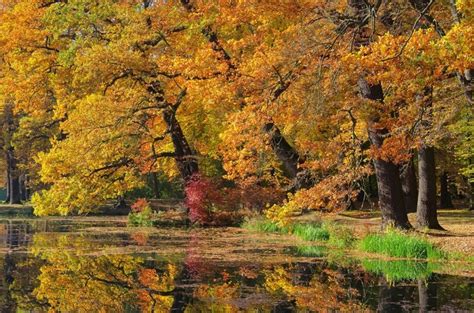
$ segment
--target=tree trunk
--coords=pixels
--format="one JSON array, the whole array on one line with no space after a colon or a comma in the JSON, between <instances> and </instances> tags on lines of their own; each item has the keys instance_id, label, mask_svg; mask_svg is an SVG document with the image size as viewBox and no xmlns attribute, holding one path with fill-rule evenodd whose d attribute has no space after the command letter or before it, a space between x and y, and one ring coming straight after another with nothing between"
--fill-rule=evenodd
<instances>
[{"instance_id":1,"label":"tree trunk","mask_svg":"<svg viewBox=\"0 0 474 313\"><path fill-rule=\"evenodd\" d=\"M270 136L270 144L273 150L278 158L282 163L285 171L288 176L292 178L296 177L298 173L298 169L299 155L295 149L291 146L281 133L280 129L272 122L268 122L264 127L265 132Z\"/></svg>"},{"instance_id":2,"label":"tree trunk","mask_svg":"<svg viewBox=\"0 0 474 313\"><path fill-rule=\"evenodd\" d=\"M471 182L470 185L470 205L469 209L472 210L474 210L474 182Z\"/></svg>"},{"instance_id":3,"label":"tree trunk","mask_svg":"<svg viewBox=\"0 0 474 313\"><path fill-rule=\"evenodd\" d=\"M11 190L10 183L10 172L8 166L8 162L7 160L6 176L6 192L5 203L9 203L10 199L10 188Z\"/></svg>"},{"instance_id":4,"label":"tree trunk","mask_svg":"<svg viewBox=\"0 0 474 313\"><path fill-rule=\"evenodd\" d=\"M20 181L17 166L17 162L14 156L14 152L13 147L9 147L7 151L7 168L9 180L9 204L21 204L21 198Z\"/></svg>"},{"instance_id":5,"label":"tree trunk","mask_svg":"<svg viewBox=\"0 0 474 313\"><path fill-rule=\"evenodd\" d=\"M190 180L193 175L199 172L197 159L196 156L196 152L192 149L184 135L184 134L178 121L176 118L175 113L171 110L164 110L163 115L164 119L168 127L171 137L175 151L175 159L181 176L186 182Z\"/></svg>"},{"instance_id":6,"label":"tree trunk","mask_svg":"<svg viewBox=\"0 0 474 313\"><path fill-rule=\"evenodd\" d=\"M382 213L382 227L385 227L389 225L403 229L410 229L411 225L408 219L404 201L402 186L399 173L399 168L396 164L377 158L373 160L377 181L379 201L379 206ZM369 127L369 137L373 145L378 148L382 147L383 137L387 134L387 130Z\"/></svg>"},{"instance_id":7,"label":"tree trunk","mask_svg":"<svg viewBox=\"0 0 474 313\"><path fill-rule=\"evenodd\" d=\"M408 219L404 200L399 168L395 163L375 157L373 161L377 180L379 204L380 209L382 213L382 228L390 224L398 228L405 229L413 228ZM366 18L370 12L370 8L365 0L348 0L348 8L353 11L354 16L359 22L354 34L353 46L357 50L362 47L370 44L372 38L363 32L364 27L370 19ZM368 119L368 128L369 138L372 146L379 150L382 147L384 139L388 135L388 130L377 125L379 121L379 116L375 114ZM363 98L384 103L384 92L381 84L370 84L364 77L360 77L358 81L359 89L360 93Z\"/></svg>"},{"instance_id":8,"label":"tree trunk","mask_svg":"<svg viewBox=\"0 0 474 313\"><path fill-rule=\"evenodd\" d=\"M390 225L403 229L410 229L412 227L408 219L404 199L399 167L392 162L375 157L373 161L377 180L379 204L380 209L382 213L382 227ZM383 90L381 84L371 85L362 77L359 81L359 87L362 96L367 99L383 102ZM373 118L369 121L368 128L369 138L372 145L379 150L382 147L384 139L388 133L387 129L382 129L377 126L377 118Z\"/></svg>"},{"instance_id":9,"label":"tree trunk","mask_svg":"<svg viewBox=\"0 0 474 313\"><path fill-rule=\"evenodd\" d=\"M402 183L402 187L404 196L404 200L407 212L416 212L417 206L417 199L418 195L417 182L414 165L413 159L411 159L406 165L402 171L400 175Z\"/></svg>"},{"instance_id":10,"label":"tree trunk","mask_svg":"<svg viewBox=\"0 0 474 313\"><path fill-rule=\"evenodd\" d=\"M451 194L448 187L449 182L448 181L448 176L447 172L443 172L441 176L440 177L440 204L441 208L451 208L455 207L453 206Z\"/></svg>"},{"instance_id":11,"label":"tree trunk","mask_svg":"<svg viewBox=\"0 0 474 313\"><path fill-rule=\"evenodd\" d=\"M435 173L436 169L435 164L434 148L429 146L423 145L418 152L419 191L418 195L417 212L417 222L420 227L426 227L430 229L443 229L440 225L437 219L436 192L436 177Z\"/></svg>"},{"instance_id":12,"label":"tree trunk","mask_svg":"<svg viewBox=\"0 0 474 313\"><path fill-rule=\"evenodd\" d=\"M154 197L158 199L159 198L160 198L159 182L158 180L157 173L155 172L151 172L153 173L150 173L152 181L152 185Z\"/></svg>"}]
</instances>

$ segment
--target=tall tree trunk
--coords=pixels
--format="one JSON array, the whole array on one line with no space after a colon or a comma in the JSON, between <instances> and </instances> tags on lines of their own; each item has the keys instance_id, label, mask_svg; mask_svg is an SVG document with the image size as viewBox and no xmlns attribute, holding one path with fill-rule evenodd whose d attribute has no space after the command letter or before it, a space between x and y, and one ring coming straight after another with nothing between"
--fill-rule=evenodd
<instances>
[{"instance_id":1,"label":"tall tree trunk","mask_svg":"<svg viewBox=\"0 0 474 313\"><path fill-rule=\"evenodd\" d=\"M170 135L173 144L174 150L173 156L176 162L179 171L182 178L187 182L191 179L193 175L198 173L199 171L197 159L197 153L190 146L183 132L179 122L176 118L176 113L182 100L186 94L186 90L183 90L179 96L177 101L174 105L169 103L165 100L164 93L160 81L155 81L148 85L147 90L155 99L157 109L162 110L163 119L167 126L167 130Z\"/></svg>"},{"instance_id":2,"label":"tall tree trunk","mask_svg":"<svg viewBox=\"0 0 474 313\"><path fill-rule=\"evenodd\" d=\"M181 176L186 182L190 180L193 175L199 172L198 164L196 156L196 152L192 149L187 140L177 119L173 110L164 110L163 115L164 119L168 127L170 133L174 148L175 152L175 159Z\"/></svg>"},{"instance_id":3,"label":"tall tree trunk","mask_svg":"<svg viewBox=\"0 0 474 313\"><path fill-rule=\"evenodd\" d=\"M408 229L412 227L408 219L404 199L399 167L395 163L376 157L373 161L377 180L379 204L380 209L382 213L382 227L390 225L403 229ZM371 37L366 35L363 31L364 27L369 22L370 8L365 0L348 0L348 6L358 23L355 30L354 43L354 48L358 49L371 43ZM388 134L388 130L380 127L379 123L379 116L375 113L368 121L368 128L369 138L372 146L379 150L382 147L384 139ZM383 103L384 99L383 89L381 84L370 84L364 77L360 77L358 82L360 94L363 98ZM377 10L380 4L373 8Z\"/></svg>"},{"instance_id":4,"label":"tall tree trunk","mask_svg":"<svg viewBox=\"0 0 474 313\"><path fill-rule=\"evenodd\" d=\"M403 229L410 229L411 225L408 219L404 201L402 186L399 173L399 167L395 164L376 157L373 162L374 164L377 181L379 201L379 206L382 213L382 228L391 225ZM372 143L376 148L380 148L382 146L384 137L387 133L387 131L383 129L378 129L374 127L369 127L369 137Z\"/></svg>"},{"instance_id":5,"label":"tall tree trunk","mask_svg":"<svg viewBox=\"0 0 474 313\"><path fill-rule=\"evenodd\" d=\"M399 168L395 163L375 157L373 161L377 180L379 202L379 206L382 213L382 227L390 225L403 229L410 229L411 225L408 219L405 204ZM367 99L383 102L383 90L381 84L371 85L362 77L359 81L359 87L362 96ZM377 124L377 118L373 118L368 125L368 131L371 144L378 149L382 147L384 139L388 133L387 129L379 128Z\"/></svg>"},{"instance_id":6,"label":"tall tree trunk","mask_svg":"<svg viewBox=\"0 0 474 313\"><path fill-rule=\"evenodd\" d=\"M419 188L417 208L417 222L420 227L426 227L432 229L443 229L439 223L437 217L436 192L435 157L434 148L429 146L424 145L419 148L418 154L419 182Z\"/></svg>"},{"instance_id":7,"label":"tall tree trunk","mask_svg":"<svg viewBox=\"0 0 474 313\"><path fill-rule=\"evenodd\" d=\"M11 190L10 183L10 173L8 165L8 161L7 160L6 175L6 192L5 203L9 203L10 199L10 188Z\"/></svg>"},{"instance_id":8,"label":"tall tree trunk","mask_svg":"<svg viewBox=\"0 0 474 313\"><path fill-rule=\"evenodd\" d=\"M474 182L471 182L470 185L470 204L469 208L470 210L474 210Z\"/></svg>"},{"instance_id":9,"label":"tall tree trunk","mask_svg":"<svg viewBox=\"0 0 474 313\"><path fill-rule=\"evenodd\" d=\"M440 204L441 208L452 208L455 206L453 206L451 194L449 190L449 186L448 175L446 171L445 171L441 174L440 179Z\"/></svg>"},{"instance_id":10,"label":"tall tree trunk","mask_svg":"<svg viewBox=\"0 0 474 313\"><path fill-rule=\"evenodd\" d=\"M20 181L17 166L16 164L17 162L14 156L14 152L13 147L10 147L7 152L7 158L9 177L9 204L21 204L21 194Z\"/></svg>"},{"instance_id":11,"label":"tall tree trunk","mask_svg":"<svg viewBox=\"0 0 474 313\"><path fill-rule=\"evenodd\" d=\"M402 170L400 175L402 183L402 187L404 196L404 200L407 212L416 212L417 206L418 191L417 184L417 180L415 172L414 163L412 158Z\"/></svg>"},{"instance_id":12,"label":"tall tree trunk","mask_svg":"<svg viewBox=\"0 0 474 313\"><path fill-rule=\"evenodd\" d=\"M159 198L160 198L159 182L158 180L157 173L155 172L151 172L153 173L150 173L152 181L152 185L154 197L158 199Z\"/></svg>"},{"instance_id":13,"label":"tall tree trunk","mask_svg":"<svg viewBox=\"0 0 474 313\"><path fill-rule=\"evenodd\" d=\"M430 229L443 229L437 219L437 198L436 177L435 148L426 143L424 137L421 142L421 146L418 150L418 163L419 189L417 205L417 222L420 227L426 227ZM432 86L427 86L417 97L427 111L427 118L421 121L421 126L428 131L432 128L432 115L431 111L432 105Z\"/></svg>"}]
</instances>

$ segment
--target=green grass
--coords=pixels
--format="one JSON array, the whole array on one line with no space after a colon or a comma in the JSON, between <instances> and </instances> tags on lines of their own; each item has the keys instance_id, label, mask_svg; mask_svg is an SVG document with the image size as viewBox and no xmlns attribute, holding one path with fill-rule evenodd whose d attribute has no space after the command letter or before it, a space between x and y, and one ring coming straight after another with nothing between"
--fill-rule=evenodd
<instances>
[{"instance_id":1,"label":"green grass","mask_svg":"<svg viewBox=\"0 0 474 313\"><path fill-rule=\"evenodd\" d=\"M327 241L330 236L329 232L323 224L319 223L306 223L304 224L295 224L292 228L291 233L300 238L306 241Z\"/></svg>"},{"instance_id":2,"label":"green grass","mask_svg":"<svg viewBox=\"0 0 474 313\"><path fill-rule=\"evenodd\" d=\"M326 228L328 229L330 236L329 240L329 244L338 248L350 248L355 244L356 238L353 232L350 228L332 223L333 224L326 224Z\"/></svg>"},{"instance_id":3,"label":"green grass","mask_svg":"<svg viewBox=\"0 0 474 313\"><path fill-rule=\"evenodd\" d=\"M443 252L424 239L414 235L409 235L395 230L391 230L381 234L369 234L359 242L359 249L366 252L377 253L393 257L420 259L439 259L445 257Z\"/></svg>"},{"instance_id":4,"label":"green grass","mask_svg":"<svg viewBox=\"0 0 474 313\"><path fill-rule=\"evenodd\" d=\"M327 248L322 246L296 246L291 249L292 254L297 255L295 256L310 257L323 257L327 255Z\"/></svg>"},{"instance_id":5,"label":"green grass","mask_svg":"<svg viewBox=\"0 0 474 313\"><path fill-rule=\"evenodd\" d=\"M287 227L282 227L275 223L269 220L259 218L261 219L252 219L244 222L241 227L254 231L269 233L282 233L291 234L300 238L305 241L327 241L331 245L340 248L348 248L352 246L355 241L354 235L351 229L338 225L318 222L302 223L298 223L290 225Z\"/></svg>"},{"instance_id":6,"label":"green grass","mask_svg":"<svg viewBox=\"0 0 474 313\"><path fill-rule=\"evenodd\" d=\"M388 282L392 283L405 280L426 279L430 277L434 270L436 270L439 265L431 262L420 262L409 260L395 260L389 261L374 259L362 259L362 265L366 271L372 272L376 274L384 275Z\"/></svg>"},{"instance_id":7,"label":"green grass","mask_svg":"<svg viewBox=\"0 0 474 313\"><path fill-rule=\"evenodd\" d=\"M261 219L252 219L244 221L244 222L241 226L241 227L249 230L267 233L287 233L288 230L269 220L259 218Z\"/></svg>"}]
</instances>

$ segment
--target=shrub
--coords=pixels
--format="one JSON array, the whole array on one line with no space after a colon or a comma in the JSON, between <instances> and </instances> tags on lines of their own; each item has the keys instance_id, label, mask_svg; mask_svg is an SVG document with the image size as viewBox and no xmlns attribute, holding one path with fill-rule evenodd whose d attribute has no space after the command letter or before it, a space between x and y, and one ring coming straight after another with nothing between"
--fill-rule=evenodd
<instances>
[{"instance_id":1,"label":"shrub","mask_svg":"<svg viewBox=\"0 0 474 313\"><path fill-rule=\"evenodd\" d=\"M259 207L260 208L264 207L266 203L271 203L280 199L278 192L271 192L272 188L268 187L254 187L250 189L243 186L238 186L228 187L223 180L213 179L200 175L194 175L185 187L186 201L186 205L189 210L189 217L192 223L197 223L203 225L234 225L240 223L243 218L242 209Z\"/></svg>"},{"instance_id":2,"label":"shrub","mask_svg":"<svg viewBox=\"0 0 474 313\"><path fill-rule=\"evenodd\" d=\"M147 200L140 197L131 207L133 211L128 214L128 225L138 227L138 226L149 227L153 226L153 222L154 214Z\"/></svg>"},{"instance_id":3,"label":"shrub","mask_svg":"<svg viewBox=\"0 0 474 313\"><path fill-rule=\"evenodd\" d=\"M189 217L192 223L207 224L210 220L211 211L210 208L213 204L213 202L220 201L220 197L216 192L216 188L210 179L203 177L199 175L194 175L185 187L186 200L185 201L186 205L189 210Z\"/></svg>"},{"instance_id":4,"label":"shrub","mask_svg":"<svg viewBox=\"0 0 474 313\"><path fill-rule=\"evenodd\" d=\"M414 235L408 235L395 230L390 230L385 233L379 234L370 234L363 238L359 247L362 251L382 254L394 257L404 258L425 259L438 259L444 257L443 253L426 240Z\"/></svg>"},{"instance_id":5,"label":"shrub","mask_svg":"<svg viewBox=\"0 0 474 313\"><path fill-rule=\"evenodd\" d=\"M341 248L349 248L353 246L356 240L353 230L347 227L339 225L334 224L325 224L329 232L329 244L336 247Z\"/></svg>"}]
</instances>

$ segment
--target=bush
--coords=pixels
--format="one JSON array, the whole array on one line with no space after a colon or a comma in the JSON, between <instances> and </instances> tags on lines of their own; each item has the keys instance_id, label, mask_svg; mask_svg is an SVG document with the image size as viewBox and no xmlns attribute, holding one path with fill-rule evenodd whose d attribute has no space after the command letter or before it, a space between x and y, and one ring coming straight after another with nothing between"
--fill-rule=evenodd
<instances>
[{"instance_id":1,"label":"bush","mask_svg":"<svg viewBox=\"0 0 474 313\"><path fill-rule=\"evenodd\" d=\"M248 209L257 207L261 208L267 203L272 203L279 200L279 193L269 187L259 187L253 186L252 190L241 186L225 186L225 181L221 180L208 178L201 175L194 175L185 187L186 201L186 205L189 210L189 217L192 223L197 223L203 225L235 225L242 221L243 218L242 209Z\"/></svg>"},{"instance_id":2,"label":"bush","mask_svg":"<svg viewBox=\"0 0 474 313\"><path fill-rule=\"evenodd\" d=\"M147 200L140 197L131 207L133 211L128 214L128 226L141 227L139 226L145 227L149 227L153 226L153 220L155 216Z\"/></svg>"},{"instance_id":3,"label":"bush","mask_svg":"<svg viewBox=\"0 0 474 313\"><path fill-rule=\"evenodd\" d=\"M349 248L353 246L356 240L355 236L353 232L350 228L344 226L333 224L326 224L326 228L328 229L329 233L329 244L336 247L341 248Z\"/></svg>"},{"instance_id":4,"label":"bush","mask_svg":"<svg viewBox=\"0 0 474 313\"><path fill-rule=\"evenodd\" d=\"M382 234L370 234L361 240L359 248L363 251L367 252L384 254L392 257L422 259L438 259L444 257L443 253L426 240L417 236L404 234L404 233L394 230L390 230Z\"/></svg>"}]
</instances>

